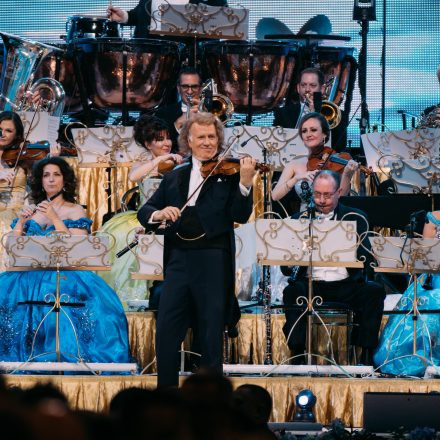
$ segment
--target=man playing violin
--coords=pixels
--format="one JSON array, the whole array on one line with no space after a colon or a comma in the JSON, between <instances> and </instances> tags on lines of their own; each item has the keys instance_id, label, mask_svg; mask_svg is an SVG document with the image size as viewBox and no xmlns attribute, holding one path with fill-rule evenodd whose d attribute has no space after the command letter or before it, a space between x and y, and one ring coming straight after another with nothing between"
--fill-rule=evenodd
<instances>
[{"instance_id":1,"label":"man playing violin","mask_svg":"<svg viewBox=\"0 0 440 440\"><path fill-rule=\"evenodd\" d=\"M318 111L314 99L315 93L319 93L323 94L325 90L324 79L323 73L318 68L306 68L300 74L299 81L296 86L296 90L299 100L295 100L288 102L283 106L274 110L274 120L273 125L288 128L298 128L300 122L303 117L309 113ZM331 130L331 143L333 148L337 151L341 151L346 147L347 139L347 124L345 112L341 112L341 123L336 127Z\"/></svg>"},{"instance_id":2,"label":"man playing violin","mask_svg":"<svg viewBox=\"0 0 440 440\"><path fill-rule=\"evenodd\" d=\"M219 174L203 179L200 169L203 161L209 160L221 153L224 136L222 123L210 113L198 112L185 122L179 136L179 145L181 154L191 153L189 160L165 175L157 191L138 212L138 220L148 230L153 230L166 221L168 225L164 233L164 281L157 321L156 346L158 377L158 386L178 386L179 349L192 319L197 319L198 340L201 350L201 366L222 371L222 354L223 332L225 325L230 329L238 321L237 304L234 292L234 263L235 259L234 222L246 223L252 211L252 184L256 169L256 161L248 156L241 160L239 173L227 176Z\"/></svg>"},{"instance_id":3,"label":"man playing violin","mask_svg":"<svg viewBox=\"0 0 440 440\"><path fill-rule=\"evenodd\" d=\"M362 347L361 363L371 365L373 349L377 346L379 332L383 311L385 292L382 286L375 282L365 280L362 269L353 269L341 267L314 267L312 275L314 295L322 297L324 301L344 303L352 307L355 313L355 321L358 325L356 333L352 338L353 344ZM342 205L338 200L341 195L340 176L332 171L324 170L317 173L313 182L313 198L316 209L316 215L321 221L334 220L351 220L356 222L357 235L362 236L368 229L366 214L359 210ZM306 322L303 316L294 328L294 324L301 314L301 310L285 308L286 322L283 329L289 347L295 355L301 355L305 348ZM302 296L307 298L308 292L307 267L300 267L294 276L293 268L282 267L283 274L290 276L289 283L283 292L283 301L286 306L297 306L297 299ZM366 259L364 266L368 272L370 258L368 252L360 245L358 251L358 259ZM308 212L296 213L293 218L303 217ZM295 363L302 363L304 357L300 356L294 359ZM369 246L365 238L363 245Z\"/></svg>"}]
</instances>

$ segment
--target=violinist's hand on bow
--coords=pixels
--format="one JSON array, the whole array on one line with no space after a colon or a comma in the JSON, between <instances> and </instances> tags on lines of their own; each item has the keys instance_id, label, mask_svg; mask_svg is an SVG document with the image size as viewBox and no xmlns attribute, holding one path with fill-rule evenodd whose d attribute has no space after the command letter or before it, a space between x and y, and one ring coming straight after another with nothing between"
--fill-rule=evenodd
<instances>
[{"instance_id":1,"label":"violinist's hand on bow","mask_svg":"<svg viewBox=\"0 0 440 440\"><path fill-rule=\"evenodd\" d=\"M256 166L256 160L251 157L245 157L240 160L240 183L249 189L253 184L253 179L257 171Z\"/></svg>"},{"instance_id":2,"label":"violinist's hand on bow","mask_svg":"<svg viewBox=\"0 0 440 440\"><path fill-rule=\"evenodd\" d=\"M37 208L37 206L33 204L32 204L28 206L24 206L19 212L18 215L19 219L24 220L26 220L32 217L35 212Z\"/></svg>"},{"instance_id":3,"label":"violinist's hand on bow","mask_svg":"<svg viewBox=\"0 0 440 440\"><path fill-rule=\"evenodd\" d=\"M0 181L6 181L9 186L10 186L13 184L14 176L15 175L13 170L12 169L4 168L0 168Z\"/></svg>"},{"instance_id":4,"label":"violinist's hand on bow","mask_svg":"<svg viewBox=\"0 0 440 440\"><path fill-rule=\"evenodd\" d=\"M345 174L350 177L352 176L359 167L359 164L355 161L350 159L344 169L344 174Z\"/></svg>"},{"instance_id":5,"label":"violinist's hand on bow","mask_svg":"<svg viewBox=\"0 0 440 440\"><path fill-rule=\"evenodd\" d=\"M171 206L169 206L161 210L155 212L152 219L155 222L170 221L174 222L178 220L178 219L181 215L181 212L179 208Z\"/></svg>"}]
</instances>

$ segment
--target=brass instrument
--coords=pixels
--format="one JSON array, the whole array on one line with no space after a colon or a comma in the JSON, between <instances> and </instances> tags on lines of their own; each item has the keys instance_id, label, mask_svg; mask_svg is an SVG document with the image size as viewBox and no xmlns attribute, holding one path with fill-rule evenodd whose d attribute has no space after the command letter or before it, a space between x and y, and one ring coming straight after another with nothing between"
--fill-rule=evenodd
<instances>
[{"instance_id":1,"label":"brass instrument","mask_svg":"<svg viewBox=\"0 0 440 440\"><path fill-rule=\"evenodd\" d=\"M187 120L189 119L191 115L192 99L192 95L188 95L190 94L186 95L187 101L186 119Z\"/></svg>"},{"instance_id":2,"label":"brass instrument","mask_svg":"<svg viewBox=\"0 0 440 440\"><path fill-rule=\"evenodd\" d=\"M419 129L422 128L440 128L440 106L436 106L433 110L426 114L422 114L418 119L417 127L415 127Z\"/></svg>"},{"instance_id":3,"label":"brass instrument","mask_svg":"<svg viewBox=\"0 0 440 440\"><path fill-rule=\"evenodd\" d=\"M60 52L59 48L36 42L30 41L24 39L1 31L0 35L7 49L6 65L3 70L2 82L0 94L0 99L2 110L8 110L19 111L24 110L26 103L29 99L29 93L34 74L43 58L51 52ZM39 87L40 83L36 86ZM58 83L61 88L63 87Z\"/></svg>"},{"instance_id":4,"label":"brass instrument","mask_svg":"<svg viewBox=\"0 0 440 440\"><path fill-rule=\"evenodd\" d=\"M330 130L336 127L340 124L341 120L341 110L336 104L331 101L327 100L323 100L320 112L325 118L329 124Z\"/></svg>"},{"instance_id":5,"label":"brass instrument","mask_svg":"<svg viewBox=\"0 0 440 440\"><path fill-rule=\"evenodd\" d=\"M319 113L326 119L329 125L330 129L332 129L336 127L340 124L341 120L341 111L339 107L333 102L329 100L323 99L321 104L321 108ZM305 93L306 101L305 103L308 107L309 103L309 99L313 96L311 93Z\"/></svg>"},{"instance_id":6,"label":"brass instrument","mask_svg":"<svg viewBox=\"0 0 440 440\"><path fill-rule=\"evenodd\" d=\"M55 79L46 77L48 78L41 78L34 82L27 92L26 91L27 100L22 107L22 110L27 111L42 111L47 112L52 116L61 117L63 113L65 100L65 92L61 83ZM36 94L39 96L40 100L34 103L32 99Z\"/></svg>"},{"instance_id":7,"label":"brass instrument","mask_svg":"<svg viewBox=\"0 0 440 440\"><path fill-rule=\"evenodd\" d=\"M205 104L206 97L207 91L212 92L212 103L210 113L217 117L224 123L228 121L231 118L234 111L234 106L232 102L228 97L217 92L217 86L215 82L210 78L202 87L201 96L201 100L198 109L200 111L209 112Z\"/></svg>"}]
</instances>

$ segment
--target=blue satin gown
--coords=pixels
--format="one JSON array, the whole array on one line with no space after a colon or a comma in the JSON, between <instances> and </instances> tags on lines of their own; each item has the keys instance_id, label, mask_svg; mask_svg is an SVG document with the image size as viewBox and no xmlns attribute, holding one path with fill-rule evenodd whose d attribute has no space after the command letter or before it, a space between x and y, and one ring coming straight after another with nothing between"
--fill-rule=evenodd
<instances>
[{"instance_id":1,"label":"blue satin gown","mask_svg":"<svg viewBox=\"0 0 440 440\"><path fill-rule=\"evenodd\" d=\"M120 300L114 291L95 273L87 271L63 271L60 286L60 292L69 296L70 302L84 303L84 307L63 307L72 321L78 337L77 345L73 328L64 314L60 312L60 341L61 361L73 362L78 355L78 344L81 359L86 362L108 362L121 363L130 362L127 321ZM43 301L46 294L55 292L56 280L56 271L30 271L26 272L0 272L0 361L27 361L31 354L34 335L45 314L50 310L50 306L32 305L19 305L18 302L31 300ZM32 355L35 361L56 361L55 346L55 313L50 313L41 326L35 339ZM47 235L54 231L54 226L44 229L33 220L28 220L25 225L26 235ZM67 228L90 229L91 220L84 218L76 220L63 220Z\"/></svg>"},{"instance_id":2,"label":"blue satin gown","mask_svg":"<svg viewBox=\"0 0 440 440\"><path fill-rule=\"evenodd\" d=\"M410 356L413 352L413 326L412 313L408 316L402 315L391 315L386 323L373 359L376 366L381 366L380 371L387 374L415 376L422 376L429 365L440 366L440 314L420 314L417 323L417 348L416 353L421 357L426 359L425 361L417 356ZM433 275L432 282L432 290L427 290L423 288L426 278L426 274L418 278L417 294L422 303L419 307L419 311L425 309L440 310L440 275ZM396 307L397 310L411 310L414 296L414 284L412 283L405 291ZM440 222L429 212L427 218L436 226L436 237L440 239ZM402 356L406 356L399 359L395 359Z\"/></svg>"}]
</instances>

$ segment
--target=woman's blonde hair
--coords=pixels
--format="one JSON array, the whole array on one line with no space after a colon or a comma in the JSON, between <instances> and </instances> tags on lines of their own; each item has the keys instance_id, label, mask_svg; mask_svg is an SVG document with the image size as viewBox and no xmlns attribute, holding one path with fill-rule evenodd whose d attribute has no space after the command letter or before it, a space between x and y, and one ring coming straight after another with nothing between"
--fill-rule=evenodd
<instances>
[{"instance_id":1,"label":"woman's blonde hair","mask_svg":"<svg viewBox=\"0 0 440 440\"><path fill-rule=\"evenodd\" d=\"M223 148L224 136L224 131L223 126L221 122L217 117L210 113L204 112L198 112L192 116L184 123L181 129L178 139L179 151L182 155L186 155L190 150L188 143L188 139L192 125L196 123L205 126L214 125L217 134L218 140L218 152L221 152Z\"/></svg>"}]
</instances>

